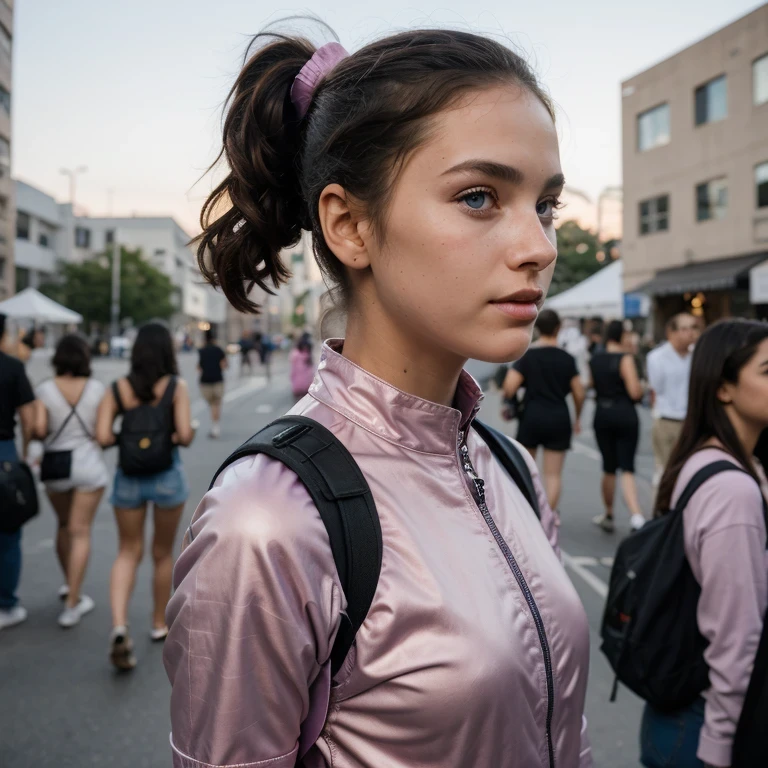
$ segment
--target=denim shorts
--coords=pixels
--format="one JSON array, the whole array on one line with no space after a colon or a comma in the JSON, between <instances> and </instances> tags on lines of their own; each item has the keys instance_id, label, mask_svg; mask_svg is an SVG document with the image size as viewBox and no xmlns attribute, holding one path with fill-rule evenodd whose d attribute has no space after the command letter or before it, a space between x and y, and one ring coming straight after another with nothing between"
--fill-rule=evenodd
<instances>
[{"instance_id":1,"label":"denim shorts","mask_svg":"<svg viewBox=\"0 0 768 768\"><path fill-rule=\"evenodd\" d=\"M110 503L115 507L127 509L138 508L149 502L153 503L157 508L167 508L176 507L182 504L187 500L189 493L189 487L177 448L174 452L174 461L172 466L166 470L153 475L133 476L126 476L119 467L116 471Z\"/></svg>"},{"instance_id":2,"label":"denim shorts","mask_svg":"<svg viewBox=\"0 0 768 768\"><path fill-rule=\"evenodd\" d=\"M686 709L670 714L657 712L646 704L641 724L641 764L647 768L704 768L704 763L696 757L700 733L704 720L705 701L700 698Z\"/></svg>"}]
</instances>

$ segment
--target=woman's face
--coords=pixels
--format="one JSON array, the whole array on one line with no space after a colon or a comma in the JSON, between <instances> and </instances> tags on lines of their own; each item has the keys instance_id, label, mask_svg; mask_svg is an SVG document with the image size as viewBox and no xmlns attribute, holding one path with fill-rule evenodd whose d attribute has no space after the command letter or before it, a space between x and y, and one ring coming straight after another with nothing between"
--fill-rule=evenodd
<instances>
[{"instance_id":1,"label":"woman's face","mask_svg":"<svg viewBox=\"0 0 768 768\"><path fill-rule=\"evenodd\" d=\"M557 253L554 214L564 182L555 127L546 107L533 95L517 86L500 86L468 94L456 106L434 117L429 138L408 160L395 185L384 224L385 241L381 247L369 242L374 298L398 330L430 347L458 357L498 362L520 358L530 343L534 322L552 278Z\"/></svg>"},{"instance_id":2,"label":"woman's face","mask_svg":"<svg viewBox=\"0 0 768 768\"><path fill-rule=\"evenodd\" d=\"M768 338L758 346L754 355L741 370L737 384L725 384L723 388L725 399L730 401L732 409L741 420L761 429L768 426Z\"/></svg>"}]
</instances>

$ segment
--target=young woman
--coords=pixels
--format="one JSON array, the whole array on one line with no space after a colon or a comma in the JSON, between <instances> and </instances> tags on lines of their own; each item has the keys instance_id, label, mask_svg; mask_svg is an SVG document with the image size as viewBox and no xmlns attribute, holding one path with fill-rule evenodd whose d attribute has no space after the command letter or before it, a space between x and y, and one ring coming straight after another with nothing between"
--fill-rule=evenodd
<instances>
[{"instance_id":1,"label":"young woman","mask_svg":"<svg viewBox=\"0 0 768 768\"><path fill-rule=\"evenodd\" d=\"M634 359L622 346L623 327L621 321L616 320L609 323L605 335L605 351L597 351L590 360L592 383L596 396L596 407L594 419L594 432L603 461L602 495L605 508L604 514L594 518L594 523L610 534L614 531L613 507L615 496L617 470L621 470L622 492L624 501L631 514L631 527L635 530L641 528L645 521L638 499L635 477L635 458L639 437L639 422L635 405L642 397L643 392Z\"/></svg>"},{"instance_id":2,"label":"young woman","mask_svg":"<svg viewBox=\"0 0 768 768\"><path fill-rule=\"evenodd\" d=\"M290 377L293 396L298 399L306 395L314 378L315 366L313 355L313 347L311 337L306 333L301 335L290 355Z\"/></svg>"},{"instance_id":3,"label":"young woman","mask_svg":"<svg viewBox=\"0 0 768 768\"><path fill-rule=\"evenodd\" d=\"M695 473L708 464L725 459L746 472L734 471L715 475L697 490L683 512L685 553L701 591L697 612L699 631L710 642L704 656L710 668L710 686L701 699L682 712L664 715L646 706L642 728L642 763L649 768L671 765L688 768L731 766L731 748L753 666L768 600L768 559L764 502L768 488L763 470L752 457L761 433L768 425L768 324L730 319L713 326L701 335L693 354L687 415L680 437L661 481L656 508L659 514L672 508Z\"/></svg>"},{"instance_id":4,"label":"young woman","mask_svg":"<svg viewBox=\"0 0 768 768\"><path fill-rule=\"evenodd\" d=\"M205 333L205 344L199 351L198 369L201 394L208 404L210 409L211 419L210 438L216 439L220 438L220 426L221 412L224 393L224 371L229 366L225 351L218 345L214 329L208 329Z\"/></svg>"},{"instance_id":5,"label":"young woman","mask_svg":"<svg viewBox=\"0 0 768 768\"><path fill-rule=\"evenodd\" d=\"M119 551L112 569L110 589L113 625L111 644L111 660L118 669L132 669L136 664L132 641L128 632L128 604L134 587L136 573L143 556L145 519L148 505L153 504L154 530L152 553L154 567L153 586L154 607L151 634L153 640L162 641L167 633L164 615L171 590L174 539L189 491L178 448L173 449L173 463L169 468L151 474L129 475L119 466L116 471L111 499L118 525ZM186 447L193 440L189 394L185 382L179 378L172 338L167 328L159 323L149 323L140 329L133 346L130 373L113 384L104 397L98 413L97 438L104 447L117 443L113 430L114 419L143 405L152 404L156 409L169 409L173 444Z\"/></svg>"},{"instance_id":6,"label":"young woman","mask_svg":"<svg viewBox=\"0 0 768 768\"><path fill-rule=\"evenodd\" d=\"M45 480L46 491L57 517L56 551L66 584L59 590L60 597L66 601L58 623L65 628L75 626L83 616L95 608L93 600L80 592L89 558L91 541L91 526L109 478L101 447L95 437L98 407L104 395L104 385L91 377L91 356L87 341L76 335L66 335L58 343L52 362L56 377L40 384L36 391L35 437L45 442L44 477L47 459L55 452L68 452L69 472L63 477Z\"/></svg>"},{"instance_id":7,"label":"young woman","mask_svg":"<svg viewBox=\"0 0 768 768\"><path fill-rule=\"evenodd\" d=\"M543 447L543 469L544 483L549 503L553 510L557 510L561 493L562 475L566 452L570 449L572 432L580 433L580 417L585 398L585 391L573 356L558 347L558 336L561 325L560 318L554 310L545 309L539 315L535 324L541 334L539 339L509 371L504 384L504 397L513 398L520 387L526 387L525 406L520 419L517 438L536 460L539 447ZM566 398L570 393L573 397L575 416L573 428Z\"/></svg>"},{"instance_id":8,"label":"young woman","mask_svg":"<svg viewBox=\"0 0 768 768\"><path fill-rule=\"evenodd\" d=\"M376 595L347 660L332 682L328 657L347 606L324 527L305 487L286 466L263 455L238 461L222 473L195 513L187 546L177 562L164 659L171 682L174 765L193 768L239 764L280 768L329 764L396 768L410 766L591 766L583 725L589 642L585 614L556 553L554 516L537 477L541 523L472 427L482 395L463 368L469 357L498 363L523 356L552 274L556 255L554 213L563 184L552 106L523 59L497 42L459 31L406 32L369 45L349 57L337 43L316 50L307 40L272 35L249 60L233 89L223 142L232 171L206 204L199 252L202 265L238 309L253 309L245 287L288 277L278 251L298 241L302 227L311 228L316 256L349 310L346 339L324 345L310 395L293 410L333 430L360 465L375 498L383 539L383 562Z\"/></svg>"}]
</instances>

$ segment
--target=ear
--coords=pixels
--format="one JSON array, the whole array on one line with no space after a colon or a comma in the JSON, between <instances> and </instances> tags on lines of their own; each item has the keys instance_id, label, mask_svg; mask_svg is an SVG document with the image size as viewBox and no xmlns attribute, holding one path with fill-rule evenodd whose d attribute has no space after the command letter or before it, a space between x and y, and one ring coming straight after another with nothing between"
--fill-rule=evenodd
<instances>
[{"instance_id":1,"label":"ear","mask_svg":"<svg viewBox=\"0 0 768 768\"><path fill-rule=\"evenodd\" d=\"M732 404L733 400L732 391L732 385L728 383L724 383L718 388L717 393L717 397L721 404L726 405Z\"/></svg>"},{"instance_id":2,"label":"ear","mask_svg":"<svg viewBox=\"0 0 768 768\"><path fill-rule=\"evenodd\" d=\"M345 189L340 184L330 184L322 191L318 206L319 219L326 243L337 258L349 269L360 270L370 267L371 262L368 247L370 228L368 220L364 218Z\"/></svg>"}]
</instances>

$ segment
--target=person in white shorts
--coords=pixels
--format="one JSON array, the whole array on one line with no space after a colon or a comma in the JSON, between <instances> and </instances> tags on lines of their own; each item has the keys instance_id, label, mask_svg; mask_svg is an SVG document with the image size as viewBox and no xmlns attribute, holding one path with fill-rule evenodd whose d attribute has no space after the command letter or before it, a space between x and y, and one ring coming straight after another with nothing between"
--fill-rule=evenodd
<instances>
[{"instance_id":1,"label":"person in white shorts","mask_svg":"<svg viewBox=\"0 0 768 768\"><path fill-rule=\"evenodd\" d=\"M58 519L56 550L65 578L65 584L58 593L66 602L58 622L64 629L76 625L84 615L94 609L94 600L80 592L90 554L91 526L109 478L101 447L95 439L96 414L105 391L104 385L91 377L90 350L85 340L76 335L66 335L58 344L52 362L56 376L39 384L36 390L35 436L44 441L44 453L41 468L41 476L45 483L47 493Z\"/></svg>"}]
</instances>

